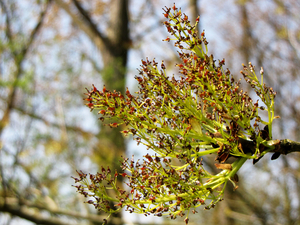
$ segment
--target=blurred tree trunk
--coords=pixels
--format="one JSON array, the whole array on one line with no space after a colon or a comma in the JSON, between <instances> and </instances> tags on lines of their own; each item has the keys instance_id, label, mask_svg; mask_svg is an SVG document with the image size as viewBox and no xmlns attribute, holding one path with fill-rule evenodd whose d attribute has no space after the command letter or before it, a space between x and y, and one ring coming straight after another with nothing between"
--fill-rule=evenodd
<instances>
[{"instance_id":1,"label":"blurred tree trunk","mask_svg":"<svg viewBox=\"0 0 300 225\"><path fill-rule=\"evenodd\" d=\"M97 47L100 50L104 65L101 74L103 81L107 89L119 91L124 93L125 89L126 67L127 65L128 51L131 46L129 36L129 23L128 0L112 0L109 4L109 19L107 23L107 29L105 34L100 32L93 20L89 12L85 10L81 2L76 0L72 0L72 1L83 19L77 19L77 15L72 12L69 5L60 0L55 0L58 4L61 7L73 18L75 23L87 34ZM103 165L103 167L110 166L111 171L121 171L120 164L121 156L126 156L125 152L126 148L124 138L120 132L120 129L112 129L107 126L102 126L100 132L97 136L98 142L94 148L93 158L99 166L99 171ZM123 185L120 179L119 186ZM100 220L98 224L103 224ZM122 215L114 215L119 217Z\"/></svg>"},{"instance_id":2,"label":"blurred tree trunk","mask_svg":"<svg viewBox=\"0 0 300 225\"><path fill-rule=\"evenodd\" d=\"M199 30L201 31L201 28L200 29L198 28L201 27L201 19L200 11L200 7L198 5L200 2L200 0L189 0L189 3L191 11L191 24L194 24L198 16L199 16L199 21L197 29L198 33L199 36Z\"/></svg>"},{"instance_id":3,"label":"blurred tree trunk","mask_svg":"<svg viewBox=\"0 0 300 225\"><path fill-rule=\"evenodd\" d=\"M110 16L108 24L109 24L107 31L108 45L101 45L101 52L104 64L103 73L101 74L106 88L124 93L125 91L125 81L128 50L130 48L129 29L128 0L115 0L110 2ZM102 126L98 136L99 140L99 143L95 149L95 155L101 155L106 165L114 165L111 169L121 171L120 164L121 155L125 156L125 145L124 138L121 134L119 129L112 129L107 126Z\"/></svg>"},{"instance_id":4,"label":"blurred tree trunk","mask_svg":"<svg viewBox=\"0 0 300 225\"><path fill-rule=\"evenodd\" d=\"M34 42L38 37L38 33L42 28L47 11L50 7L50 2L52 2L64 10L70 17L75 25L83 31L90 39L101 54L103 61L103 67L101 71L101 76L107 88L123 92L124 94L125 86L125 81L128 51L131 46L129 35L129 23L128 0L114 0L109 2L109 18L106 32L100 32L99 27L94 21L92 14L85 7L85 2L74 0L68 3L62 0L46 1L39 16L36 23L26 41L20 42L19 37L23 38L22 34L16 33L14 25L14 16L15 3L2 0L0 2L1 11L5 16L5 37L8 43L6 47L0 41L0 51L6 48L10 48L9 53L4 56L11 54L15 67L5 101L6 105L3 109L3 115L0 121L0 136L9 124L12 112L16 111L30 117L35 120L39 120L58 128L57 123L50 123L42 117L26 110L18 105L16 97L19 87L19 83L22 77L26 72L23 67ZM44 217L39 211L47 211L52 215L65 215L65 216L88 220L95 224L102 224L102 219L106 217L94 216L89 217L81 214L74 214L70 211L58 210L53 210L47 205L38 204L36 205L29 202L24 203L27 197L12 185L12 181L5 177L3 163L2 160L0 164L1 182L0 211L9 213L13 216L17 216L39 224L67 224L55 216L51 218ZM111 170L120 170L120 165L119 161L121 155L126 155L124 138L117 129L110 129L107 127L101 127L98 137L98 141L95 145L92 159L94 159L97 165L105 167L109 165ZM28 172L30 178L39 185L35 189L41 188L44 182L34 178L34 174ZM22 166L19 157L20 150L16 150L15 161L16 168ZM75 127L66 126L65 129L70 129L85 135L91 135ZM111 224L121 224L120 215L115 215L117 218L111 218ZM34 208L40 210L34 214L30 215L30 208ZM1 148L1 159L5 151ZM38 7L39 2L32 7Z\"/></svg>"}]
</instances>

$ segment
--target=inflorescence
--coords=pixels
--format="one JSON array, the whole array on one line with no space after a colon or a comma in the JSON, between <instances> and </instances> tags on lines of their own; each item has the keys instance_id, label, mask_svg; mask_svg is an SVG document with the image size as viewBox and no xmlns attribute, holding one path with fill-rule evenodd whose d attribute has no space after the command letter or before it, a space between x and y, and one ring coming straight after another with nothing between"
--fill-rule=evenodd
<instances>
[{"instance_id":1,"label":"inflorescence","mask_svg":"<svg viewBox=\"0 0 300 225\"><path fill-rule=\"evenodd\" d=\"M259 99L263 102L265 106L259 106L258 101L254 101L247 92L243 91L240 87L241 80L235 81L228 69L224 70L225 60L215 61L213 55L207 55L207 47L208 43L203 32L199 35L195 29L199 20L192 26L186 15L175 6L164 9L164 15L168 20L163 23L173 38L167 38L163 41L175 40L175 47L181 49L178 53L181 60L181 64L175 64L179 69L179 75L167 77L164 61L159 65L155 60L143 59L139 74L135 78L139 85L139 91L133 94L127 89L124 95L119 92L107 90L105 85L101 91L94 86L87 92L87 106L92 110L99 110L100 120L112 128L122 126L124 135L132 135L138 144L142 143L157 153L153 155L145 154L143 161L125 158L122 164L122 173L112 173L108 167L95 175L78 172L80 178L74 178L79 192L90 199L86 202L93 205L98 209L110 213L118 212L123 207L130 212L142 213L146 215L153 214L157 216L168 215L173 219L179 216L183 216L191 210L195 213L195 208L202 205L207 209L214 207L217 202L221 200L226 185L229 180L236 188L237 178L236 173L247 159L251 159L255 162L271 148L267 141L272 140L272 123L274 119L274 98L276 94L273 89L265 86L256 76L254 67L250 62L248 67L244 66L242 73L245 80L255 91ZM216 174L211 174L203 168L202 156L215 153L217 162L216 166L223 171ZM118 176L124 177L127 188L117 187L117 181ZM268 121L263 121L258 110L268 111ZM228 157L237 157L236 161L231 164L226 164ZM261 80L263 76L263 70L260 70ZM111 206L111 201L115 203L114 207ZM187 215L184 222L188 222Z\"/></svg>"}]
</instances>

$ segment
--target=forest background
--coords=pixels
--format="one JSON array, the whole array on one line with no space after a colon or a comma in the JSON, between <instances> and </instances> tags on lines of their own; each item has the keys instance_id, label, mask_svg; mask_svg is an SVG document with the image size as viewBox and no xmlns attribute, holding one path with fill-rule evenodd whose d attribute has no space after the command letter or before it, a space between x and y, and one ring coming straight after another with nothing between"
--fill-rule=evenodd
<instances>
[{"instance_id":1,"label":"forest background","mask_svg":"<svg viewBox=\"0 0 300 225\"><path fill-rule=\"evenodd\" d=\"M130 138L124 139L119 132L101 126L97 119L97 114L90 112L83 102L85 87L90 88L92 83L99 87L105 83L107 88L124 91L126 86L132 90L137 88L134 78L142 59L155 57L158 62L164 60L169 73L175 73L174 64L179 61L172 44L161 41L169 35L162 25L164 19L161 9L165 6L171 7L174 2L194 21L200 14L200 30L204 29L209 43L209 51L218 59L226 58L226 65L237 78L242 64L251 61L257 68L264 67L266 83L277 91L276 104L276 114L282 118L275 121L273 137L280 139L288 138L300 142L300 94L298 88L300 84L299 70L300 60L300 2L292 0L228 0L224 1L212 0L167 1L149 0L97 0L91 1L65 0L0 0L0 148L0 224L101 224L105 216L89 207L71 186L77 170L94 173L103 166L111 165L119 169L118 157L125 155L139 157L146 154L146 150L132 142ZM204 223L211 224L298 224L300 220L300 159L299 154L293 153L273 161L266 157L253 166L250 161L239 173L240 180L239 187L235 192L228 186L224 201L214 209L209 211L201 211L191 218L190 224ZM111 219L110 224L168 224L175 221L165 221L155 218L144 218L124 212ZM213 166L213 162L206 162L207 167Z\"/></svg>"}]
</instances>

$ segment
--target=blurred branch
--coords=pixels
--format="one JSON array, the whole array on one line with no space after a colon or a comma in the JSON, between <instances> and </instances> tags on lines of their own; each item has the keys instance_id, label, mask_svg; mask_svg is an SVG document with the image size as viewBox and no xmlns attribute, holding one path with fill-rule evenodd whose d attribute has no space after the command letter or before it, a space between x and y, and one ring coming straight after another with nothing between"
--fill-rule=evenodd
<instances>
[{"instance_id":1,"label":"blurred branch","mask_svg":"<svg viewBox=\"0 0 300 225\"><path fill-rule=\"evenodd\" d=\"M97 35L105 44L108 44L108 39L105 38L99 31L96 24L93 22L91 17L87 11L81 6L80 2L76 1L78 0L73 0L74 3L76 7L81 14L84 19L89 27L90 27L91 31Z\"/></svg>"},{"instance_id":2,"label":"blurred branch","mask_svg":"<svg viewBox=\"0 0 300 225\"><path fill-rule=\"evenodd\" d=\"M13 106L14 101L16 93L16 89L17 83L22 73L22 62L23 62L25 58L29 48L31 47L34 40L37 34L41 28L43 23L46 12L49 7L50 1L47 1L46 5L44 10L41 11L38 21L34 28L31 32L29 38L27 42L19 53L12 51L13 53L16 66L16 71L14 75L14 79L12 87L10 88L7 100L7 106L5 110L4 111L3 116L0 122L0 136L3 130L3 129L9 122L10 113ZM7 22L7 26L11 26L10 25L10 22ZM11 30L11 28L7 27L6 30ZM11 32L7 32L7 33L11 36ZM4 5L2 1L1 0L1 5ZM8 16L8 12L6 11L6 12ZM9 39L12 40L12 38ZM15 43L10 43L13 44Z\"/></svg>"},{"instance_id":3,"label":"blurred branch","mask_svg":"<svg viewBox=\"0 0 300 225\"><path fill-rule=\"evenodd\" d=\"M7 7L3 1L1 0L0 4L6 16L6 35L9 42L9 46L11 46L11 51L14 58L16 70L13 79L13 83L8 92L8 96L6 101L7 103L6 107L3 111L3 115L0 124L0 137L3 131L3 130L7 125L9 123L11 111L13 107L14 102L17 88L17 83L22 73L22 63L25 58L29 48L31 47L36 36L42 26L46 12L49 7L49 1L47 1L45 8L41 12L34 28L30 33L28 41L24 45L20 52L13 48L18 43L14 43L14 41L11 26L12 28L10 15ZM1 162L0 166L1 180L3 187L3 194L6 195L8 188L7 184L4 179L3 167ZM4 211L7 210L13 210L15 209L4 207Z\"/></svg>"},{"instance_id":4,"label":"blurred branch","mask_svg":"<svg viewBox=\"0 0 300 225\"><path fill-rule=\"evenodd\" d=\"M107 219L107 216L101 216L94 214L84 215L76 211L71 211L59 209L50 209L50 208L40 204L36 204L26 200L20 200L16 198L10 197L4 198L0 196L0 211L5 212L11 213L11 214L38 224L47 225L74 225L74 222L68 224L65 219L64 221L56 218L43 216L41 211L45 211L53 215L57 215L69 217L74 219L82 220L86 220L97 223L102 223L103 219ZM114 217L110 217L109 222L110 224L119 225L124 224L124 220L123 222L122 219ZM172 223L173 225L180 224L179 222L173 221ZM149 223L142 223L144 225L153 225L155 224ZM141 224L141 223L137 222L136 225ZM195 225L194 223L190 223L188 224Z\"/></svg>"},{"instance_id":5,"label":"blurred branch","mask_svg":"<svg viewBox=\"0 0 300 225\"><path fill-rule=\"evenodd\" d=\"M244 58L245 62L249 62L252 60L250 60L252 56L251 52L253 45L253 43L256 43L256 41L252 33L252 28L250 23L248 14L247 10L246 5L247 4L243 3L239 5L241 16L242 36L241 41L239 45L240 51Z\"/></svg>"},{"instance_id":6,"label":"blurred branch","mask_svg":"<svg viewBox=\"0 0 300 225\"><path fill-rule=\"evenodd\" d=\"M13 202L11 199L6 199L0 198L0 211L5 212L7 212L15 216L28 220L37 224L50 225L65 225L69 224L63 221L56 218L52 218L43 216L39 213L33 211L29 209L18 204L18 201Z\"/></svg>"},{"instance_id":7,"label":"blurred branch","mask_svg":"<svg viewBox=\"0 0 300 225\"><path fill-rule=\"evenodd\" d=\"M82 53L82 57L86 58L92 65L94 69L95 69L98 74L101 74L103 71L103 69L98 66L98 62L97 62L89 55L90 54Z\"/></svg>"},{"instance_id":8,"label":"blurred branch","mask_svg":"<svg viewBox=\"0 0 300 225\"><path fill-rule=\"evenodd\" d=\"M34 214L32 209L44 210L52 214L58 214L58 215L70 217L82 220L88 220L92 222L100 222L107 217L106 216L92 215L84 215L79 213L75 211L71 211L58 209L50 209L50 208L40 204L36 204L26 200L20 200L16 198L6 198L4 205L4 198L0 198L0 211L9 212L20 217L31 221L38 224L48 225L57 224L63 224L65 225L74 223L67 223L59 219L42 216L40 211L39 213L35 212ZM112 223L117 225L122 224L122 220L117 218L112 218Z\"/></svg>"},{"instance_id":9,"label":"blurred branch","mask_svg":"<svg viewBox=\"0 0 300 225\"><path fill-rule=\"evenodd\" d=\"M267 217L267 215L261 206L258 202L255 202L255 199L244 193L239 191L235 192L235 193L240 200L247 206L248 210L251 210L252 213L254 213L255 217L263 223L261 224L266 224L268 220Z\"/></svg>"},{"instance_id":10,"label":"blurred branch","mask_svg":"<svg viewBox=\"0 0 300 225\"><path fill-rule=\"evenodd\" d=\"M10 21L10 19L11 21L10 16L8 12L6 4L1 0L0 0L0 4L6 16L6 28L5 32L8 39L10 41L12 40L11 29Z\"/></svg>"},{"instance_id":11,"label":"blurred branch","mask_svg":"<svg viewBox=\"0 0 300 225\"><path fill-rule=\"evenodd\" d=\"M300 52L300 44L297 40L295 32L293 32L290 28L288 31L288 39L290 43L299 54Z\"/></svg>"},{"instance_id":12,"label":"blurred branch","mask_svg":"<svg viewBox=\"0 0 300 225\"><path fill-rule=\"evenodd\" d=\"M191 20L192 24L194 24L198 16L200 16L200 11L198 7L198 2L200 2L200 0L190 0L190 3L189 3L191 10ZM199 27L201 27L200 21L199 20L198 27L195 29L198 31L198 35L200 35L199 32ZM201 17L200 18L201 20Z\"/></svg>"},{"instance_id":13,"label":"blurred branch","mask_svg":"<svg viewBox=\"0 0 300 225\"><path fill-rule=\"evenodd\" d=\"M63 0L54 0L58 6L66 12L72 19L75 24L85 33L86 33L93 42L99 49L103 49L103 47L109 43L108 39L103 36L99 31L89 15L88 14L81 6L77 1L75 1L75 5L76 7L79 11L81 15L81 17L77 14L71 11L70 4L65 3ZM84 20L81 19L83 18Z\"/></svg>"},{"instance_id":14,"label":"blurred branch","mask_svg":"<svg viewBox=\"0 0 300 225\"><path fill-rule=\"evenodd\" d=\"M49 8L51 1L47 1L46 5L44 10L41 11L38 21L36 25L32 31L31 32L29 38L27 42L24 46L21 52L20 56L23 57L21 60L22 61L23 59L26 55L28 51L28 50L32 45L33 41L34 41L36 36L40 30L42 26L46 13Z\"/></svg>"},{"instance_id":15,"label":"blurred branch","mask_svg":"<svg viewBox=\"0 0 300 225\"><path fill-rule=\"evenodd\" d=\"M14 107L15 110L25 115L29 116L34 119L39 120L43 122L47 125L51 125L51 126L59 128L60 126L60 125L56 123L50 122L44 118L43 117L31 112L29 112L19 107ZM80 133L82 135L90 137L95 136L93 135L96 135L91 132L85 131L81 128L79 127L66 125L66 129L69 131L72 131Z\"/></svg>"}]
</instances>

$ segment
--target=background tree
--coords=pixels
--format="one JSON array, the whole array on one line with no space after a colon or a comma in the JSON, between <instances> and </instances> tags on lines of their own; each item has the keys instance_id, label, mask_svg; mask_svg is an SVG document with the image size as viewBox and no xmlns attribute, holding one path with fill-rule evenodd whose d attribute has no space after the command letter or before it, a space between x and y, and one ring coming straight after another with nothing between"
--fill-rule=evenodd
<instances>
[{"instance_id":1,"label":"background tree","mask_svg":"<svg viewBox=\"0 0 300 225\"><path fill-rule=\"evenodd\" d=\"M89 46L96 46L102 52L103 64L101 71L104 81L109 81L110 87L120 90L124 90L127 58L127 51L130 46L128 24L128 1L114 1L107 5L101 1L84 7L97 7L103 11L91 13L83 7L81 2L75 1L67 3L62 1L52 2L48 1L40 2L26 2L22 5L12 1L1 1L5 23L3 23L3 56L3 84L9 89L7 98L3 92L3 99L7 106L1 122L1 132L7 126L12 129L9 133L23 132L18 124L13 128L13 119L9 120L13 112L18 113L16 119L24 119L26 126L24 130L25 136L21 134L14 148L6 142L2 149L3 159L1 167L2 187L1 210L37 223L50 224L66 224L60 216L66 216L76 219L87 219L91 221L100 221L97 216L87 216L82 213L78 214L68 210L61 210L60 207L72 206L73 202L62 204L59 192L63 187L62 182L66 182L68 171L75 169L89 153L99 157L93 163L113 162L114 157L125 151L124 139L115 131L109 135L117 137L110 140L105 137L101 137L102 142L106 142L101 150L103 155L99 155L100 149L95 141L94 144L96 153L82 151L87 142L92 143L94 138L91 131L87 132L80 126L73 125L74 116L71 111L64 111L68 107L76 107L76 102L80 104L81 93L76 91L78 87L85 84L78 82L78 75L83 72L86 66L93 66L85 72L90 73L98 70L99 64L95 62L95 56L80 49L61 48L55 58L50 55L56 52L50 52L45 56L42 49L50 45L62 46L68 41L78 45L82 40L75 40L84 32L94 44ZM57 24L60 18L55 17L61 11L57 6L61 7L70 15L74 22L83 32L71 26L71 32L62 33L62 26L69 26L68 23ZM106 20L109 25L105 34L101 33L92 16L108 15L103 10L110 12L110 17ZM47 59L55 64L61 59L63 63L58 68L57 74L53 77L53 68L47 73L41 73L41 67ZM36 22L25 13L31 5L33 10L41 11L36 25L33 29L27 24ZM78 57L83 65L76 66L75 61L64 56L74 50L78 51L73 56ZM50 219L41 215L42 210L58 214ZM29 211L23 210L19 205L25 205L25 209L33 207L37 209L36 214L32 216ZM51 82L49 86L45 85L48 75L50 79L56 79L57 83ZM7 71L12 71L17 68L13 78ZM19 177L17 173L19 169L25 177ZM42 104L48 105L47 109L40 109ZM49 99L51 92L56 98ZM56 118L54 122L49 122L51 117ZM54 36L49 35L50 29L52 29ZM8 158L14 158L13 163L9 162ZM56 166L59 161L63 162L61 166ZM22 100L26 102L26 105L20 105ZM39 36L39 42L33 43ZM45 157L54 159L45 161ZM25 187L26 192L19 192ZM10 60L14 64L9 67ZM116 160L116 168L120 167ZM38 94L42 99L36 99ZM32 157L30 161L25 156ZM29 33L29 40L25 40ZM40 80L33 76L39 76ZM48 110L52 106L54 110ZM46 66L52 63L47 62ZM50 39L54 37L56 41ZM37 106L33 102L38 102ZM105 149L105 145L109 151Z\"/></svg>"}]
</instances>

